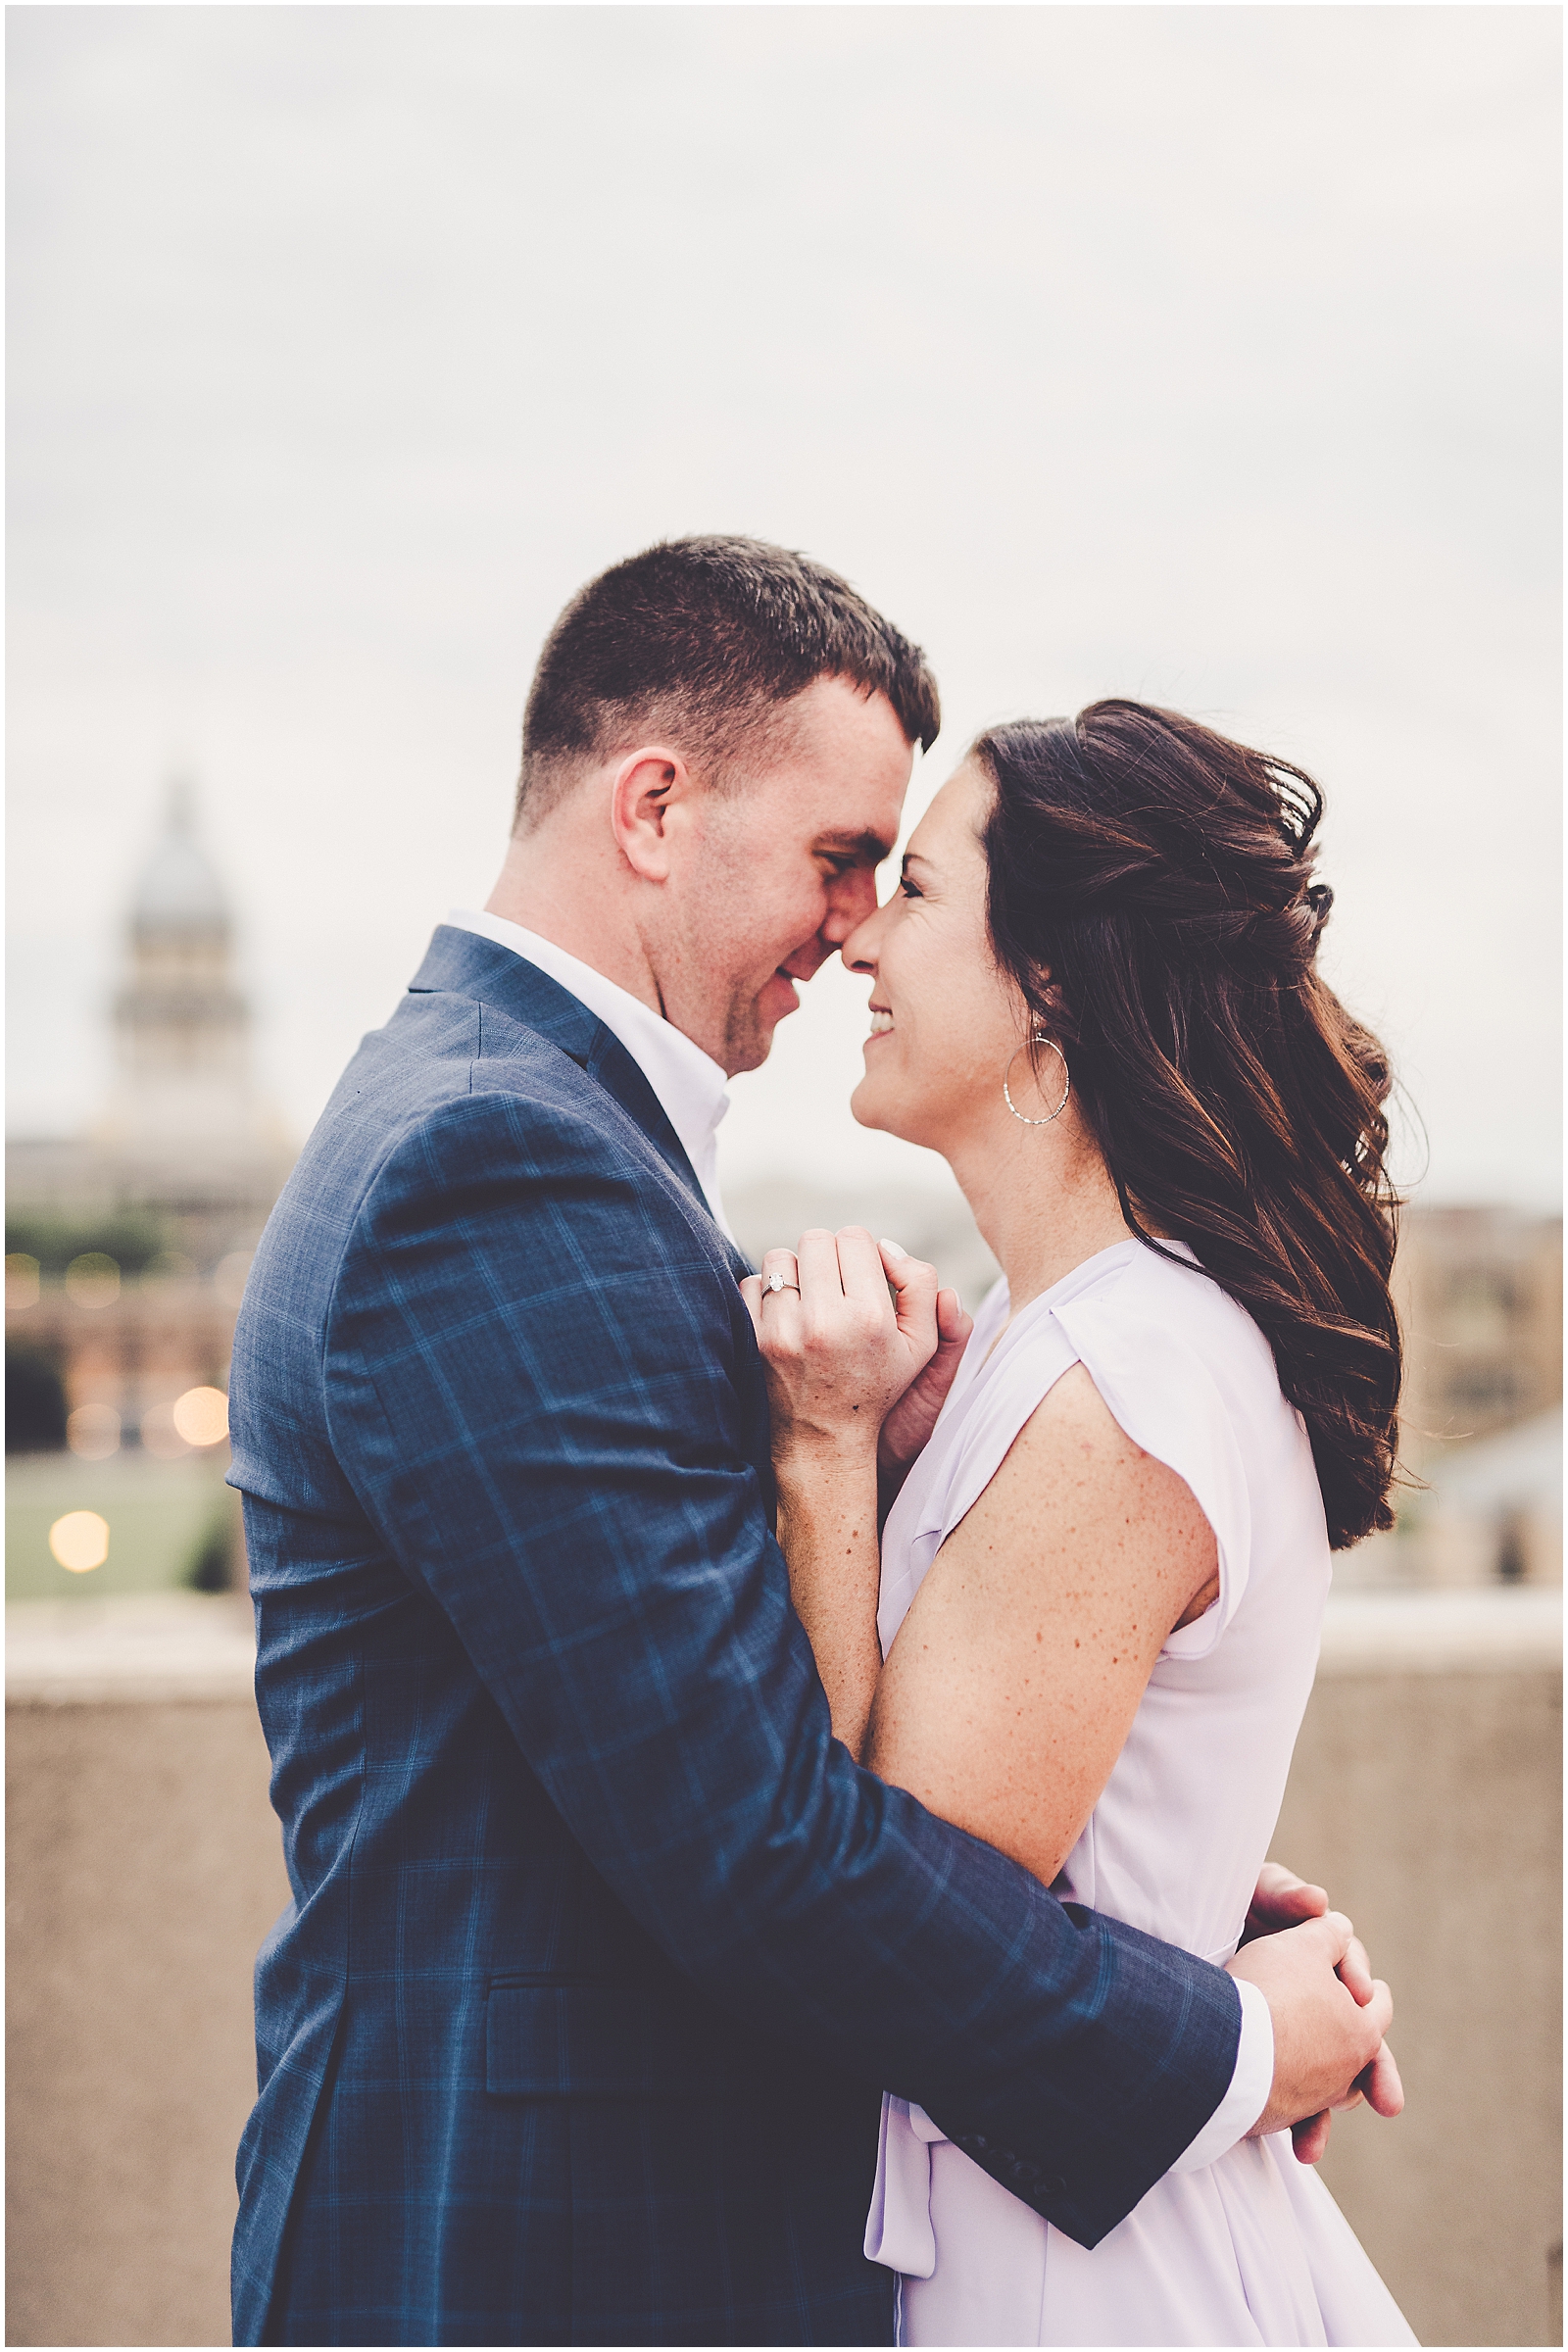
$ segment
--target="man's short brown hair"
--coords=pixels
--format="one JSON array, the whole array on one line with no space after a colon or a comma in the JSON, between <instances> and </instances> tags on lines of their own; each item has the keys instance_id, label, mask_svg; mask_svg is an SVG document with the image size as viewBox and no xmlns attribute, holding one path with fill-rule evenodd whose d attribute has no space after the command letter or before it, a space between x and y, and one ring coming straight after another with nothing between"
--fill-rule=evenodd
<instances>
[{"instance_id":1,"label":"man's short brown hair","mask_svg":"<svg viewBox=\"0 0 1568 2352\"><path fill-rule=\"evenodd\" d=\"M704 536L661 543L608 569L579 592L558 619L542 652L526 705L515 823L529 828L556 808L582 770L651 734L664 734L705 781L719 786L734 779L773 711L823 676L837 676L889 700L910 743L930 747L941 723L937 685L923 656L835 572L799 553L743 537Z\"/></svg>"}]
</instances>

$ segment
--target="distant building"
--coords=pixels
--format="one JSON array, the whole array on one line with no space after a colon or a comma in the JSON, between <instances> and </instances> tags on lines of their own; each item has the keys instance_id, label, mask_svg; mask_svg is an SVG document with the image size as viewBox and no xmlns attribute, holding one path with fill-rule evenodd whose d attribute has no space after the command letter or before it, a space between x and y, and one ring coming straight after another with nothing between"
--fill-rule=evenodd
<instances>
[{"instance_id":1,"label":"distant building","mask_svg":"<svg viewBox=\"0 0 1568 2352\"><path fill-rule=\"evenodd\" d=\"M1394 1536L1375 1539L1346 1559L1344 1581L1450 1585L1562 1581L1562 1221L1506 1207L1433 1207L1405 1212L1394 1281L1407 1351L1399 1451L1412 1481L1396 1496L1399 1524Z\"/></svg>"},{"instance_id":2,"label":"distant building","mask_svg":"<svg viewBox=\"0 0 1568 2352\"><path fill-rule=\"evenodd\" d=\"M1445 1585L1504 1584L1559 1584L1562 1579L1563 1520L1563 1418L1560 1404L1522 1423L1454 1448L1437 1469L1430 1494L1415 1501L1413 1533L1426 1582Z\"/></svg>"},{"instance_id":3,"label":"distant building","mask_svg":"<svg viewBox=\"0 0 1568 2352\"><path fill-rule=\"evenodd\" d=\"M1543 1217L1504 1207L1426 1207L1405 1212L1395 1279L1408 1355L1402 1417L1404 1450L1414 1466L1424 1467L1455 1446L1536 1417L1562 1401L1563 1238L1561 1217Z\"/></svg>"},{"instance_id":4,"label":"distant building","mask_svg":"<svg viewBox=\"0 0 1568 2352\"><path fill-rule=\"evenodd\" d=\"M232 923L221 885L199 840L189 788L173 788L162 830L131 897L123 980L114 1004L115 1076L102 1115L82 1137L15 1140L7 1144L7 1385L17 1371L19 1396L51 1372L61 1383L73 1448L94 1459L138 1442L170 1456L188 1449L170 1416L187 1391L224 1385L234 1318L249 1257L295 1154L281 1122L254 1086L250 1056L250 1009L232 978ZM34 1442L48 1443L45 1409Z\"/></svg>"}]
</instances>

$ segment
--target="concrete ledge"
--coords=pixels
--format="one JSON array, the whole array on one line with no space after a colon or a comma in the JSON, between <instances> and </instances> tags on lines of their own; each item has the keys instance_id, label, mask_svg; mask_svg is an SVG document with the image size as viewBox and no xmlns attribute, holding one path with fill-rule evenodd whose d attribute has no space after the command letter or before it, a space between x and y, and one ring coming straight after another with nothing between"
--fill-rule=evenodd
<instances>
[{"instance_id":1,"label":"concrete ledge","mask_svg":"<svg viewBox=\"0 0 1568 2352\"><path fill-rule=\"evenodd\" d=\"M242 1596L170 1592L62 1601L11 1602L6 1611L6 1696L8 1706L55 1706L237 1699L254 1704L255 1641L251 1606Z\"/></svg>"},{"instance_id":2,"label":"concrete ledge","mask_svg":"<svg viewBox=\"0 0 1568 2352\"><path fill-rule=\"evenodd\" d=\"M1321 1679L1355 1674L1488 1672L1562 1665L1563 1612L1561 1589L1536 1587L1400 1592L1354 1592L1331 1597L1325 1616L1319 1673Z\"/></svg>"},{"instance_id":3,"label":"concrete ledge","mask_svg":"<svg viewBox=\"0 0 1568 2352\"><path fill-rule=\"evenodd\" d=\"M57 1705L249 1698L253 1695L254 1641L250 1606L241 1596L170 1592L64 1601L12 1602L7 1611L6 1696L11 1705ZM1428 1592L1352 1592L1332 1596L1325 1617L1320 1674L1482 1671L1561 1664L1563 1632L1562 1592L1548 1588L1489 1588Z\"/></svg>"},{"instance_id":4,"label":"concrete ledge","mask_svg":"<svg viewBox=\"0 0 1568 2352\"><path fill-rule=\"evenodd\" d=\"M238 1597L171 1593L11 1604L9 1619L9 2342L22 2345L208 2345L224 2341L234 2146L255 2093L250 1976L257 1945L289 1896L252 1689L251 1615ZM1399 2002L1395 2033L1410 2101L1396 2126L1359 2112L1337 2120L1324 2176L1427 2345L1560 2344L1559 2305L1560 1593L1539 1589L1347 1593L1330 1603L1322 1659L1273 1850L1349 1912Z\"/></svg>"},{"instance_id":5,"label":"concrete ledge","mask_svg":"<svg viewBox=\"0 0 1568 2352\"><path fill-rule=\"evenodd\" d=\"M1557 1654L1535 1650L1527 1592L1503 1591L1407 1596L1418 1605L1395 1612L1407 1595L1369 1595L1376 1609L1338 1612L1339 1663L1325 1661L1306 1712L1271 1853L1321 1886L1350 1919L1396 1999L1393 2034L1409 2103L1396 2124L1359 2110L1337 2118L1322 2174L1425 2346L1561 2345L1561 1668Z\"/></svg>"},{"instance_id":6,"label":"concrete ledge","mask_svg":"<svg viewBox=\"0 0 1568 2352\"><path fill-rule=\"evenodd\" d=\"M268 1803L269 1759L250 1690L204 1701L187 1674L171 1704L151 1700L170 1681L167 1668L118 1697L73 1704L91 1684L40 1677L8 1712L7 2343L41 2346L215 2346L228 2343L227 2248L235 2212L234 2156L257 2084L250 1976L259 1944L289 1897L277 1822Z\"/></svg>"}]
</instances>

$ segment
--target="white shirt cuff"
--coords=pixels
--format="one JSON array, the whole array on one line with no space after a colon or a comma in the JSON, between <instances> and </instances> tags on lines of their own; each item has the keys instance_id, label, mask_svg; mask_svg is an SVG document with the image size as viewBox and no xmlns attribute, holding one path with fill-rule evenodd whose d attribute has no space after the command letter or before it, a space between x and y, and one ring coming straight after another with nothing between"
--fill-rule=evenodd
<instances>
[{"instance_id":1,"label":"white shirt cuff","mask_svg":"<svg viewBox=\"0 0 1568 2352\"><path fill-rule=\"evenodd\" d=\"M1274 2075L1274 2041L1271 2015L1266 1997L1254 1983L1235 1978L1242 2004L1242 2024L1236 2062L1229 2089L1205 2126L1170 2170L1178 2175L1196 2171L1215 2162L1250 2132L1267 2106Z\"/></svg>"}]
</instances>

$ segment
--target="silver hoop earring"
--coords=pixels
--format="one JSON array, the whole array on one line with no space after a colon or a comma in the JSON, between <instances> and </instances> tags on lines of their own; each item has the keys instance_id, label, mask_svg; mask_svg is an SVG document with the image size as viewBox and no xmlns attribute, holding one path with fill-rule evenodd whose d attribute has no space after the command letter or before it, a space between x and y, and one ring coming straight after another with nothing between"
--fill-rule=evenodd
<instances>
[{"instance_id":1,"label":"silver hoop earring","mask_svg":"<svg viewBox=\"0 0 1568 2352\"><path fill-rule=\"evenodd\" d=\"M1021 1047L1015 1049L1004 1070L1003 1091L1006 1106L1015 1119L1026 1125L1037 1126L1053 1123L1065 1108L1070 1093L1070 1072L1063 1052L1055 1042L1041 1032L1033 1032L1029 1042L1034 1045L1048 1047L1056 1054L1061 1063L1064 1083L1061 1099L1053 1110L1043 1118L1030 1118L1017 1110L1010 1094L1009 1083L1011 1067Z\"/></svg>"}]
</instances>

